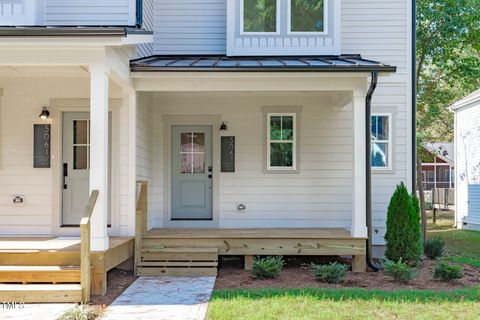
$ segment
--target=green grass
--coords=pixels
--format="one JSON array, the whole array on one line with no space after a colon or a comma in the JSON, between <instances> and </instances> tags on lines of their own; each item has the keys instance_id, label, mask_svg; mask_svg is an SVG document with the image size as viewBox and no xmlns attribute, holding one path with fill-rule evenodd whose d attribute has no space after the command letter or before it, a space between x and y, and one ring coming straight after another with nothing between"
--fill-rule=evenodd
<instances>
[{"instance_id":1,"label":"green grass","mask_svg":"<svg viewBox=\"0 0 480 320\"><path fill-rule=\"evenodd\" d=\"M462 230L432 230L428 232L428 238L440 237L446 242L445 251L446 259L450 261L469 265L480 268L480 232L476 231Z\"/></svg>"},{"instance_id":2,"label":"green grass","mask_svg":"<svg viewBox=\"0 0 480 320\"><path fill-rule=\"evenodd\" d=\"M266 289L238 290L220 290L214 292L209 308L207 320L240 319L250 320L259 319L272 320L277 319L430 319L480 319L480 292L478 288L472 288L442 292L411 290L391 291L371 290L351 288L349 289Z\"/></svg>"}]
</instances>

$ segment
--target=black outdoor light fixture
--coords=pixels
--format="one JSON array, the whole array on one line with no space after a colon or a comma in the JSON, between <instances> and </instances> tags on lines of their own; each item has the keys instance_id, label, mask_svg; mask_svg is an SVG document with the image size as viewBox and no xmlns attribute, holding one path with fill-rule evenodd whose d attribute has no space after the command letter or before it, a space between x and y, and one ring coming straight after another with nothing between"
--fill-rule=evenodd
<instances>
[{"instance_id":1,"label":"black outdoor light fixture","mask_svg":"<svg viewBox=\"0 0 480 320\"><path fill-rule=\"evenodd\" d=\"M219 130L222 131L227 131L227 126L224 121L223 123L222 121L222 123Z\"/></svg>"},{"instance_id":2,"label":"black outdoor light fixture","mask_svg":"<svg viewBox=\"0 0 480 320\"><path fill-rule=\"evenodd\" d=\"M49 118L50 114L50 112L46 109L48 108L44 106L40 115L38 116L43 120L45 120Z\"/></svg>"}]
</instances>

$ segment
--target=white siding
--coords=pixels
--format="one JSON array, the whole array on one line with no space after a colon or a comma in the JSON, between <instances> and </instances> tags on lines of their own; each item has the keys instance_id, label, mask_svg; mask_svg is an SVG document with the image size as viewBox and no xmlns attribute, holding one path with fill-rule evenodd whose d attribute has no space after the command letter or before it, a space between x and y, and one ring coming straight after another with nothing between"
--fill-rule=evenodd
<instances>
[{"instance_id":1,"label":"white siding","mask_svg":"<svg viewBox=\"0 0 480 320\"><path fill-rule=\"evenodd\" d=\"M226 52L226 6L227 0L155 0L154 19L155 26L154 43L154 50L155 54L223 54Z\"/></svg>"},{"instance_id":2,"label":"white siding","mask_svg":"<svg viewBox=\"0 0 480 320\"><path fill-rule=\"evenodd\" d=\"M469 185L476 185L480 184L480 104L477 104L462 108L456 111L455 120L455 147L456 151L455 168L456 209L457 225L462 228L464 217L468 223L471 218L471 224L477 223L477 227L480 228L480 219L474 217L470 217L469 206Z\"/></svg>"},{"instance_id":3,"label":"white siding","mask_svg":"<svg viewBox=\"0 0 480 320\"><path fill-rule=\"evenodd\" d=\"M317 95L278 94L274 95L239 94L235 95L223 94L185 94L156 94L153 111L155 115L154 135L155 191L154 210L155 220L161 221L164 216L164 183L164 133L161 119L162 115L213 115L220 114L228 123L228 131L224 134L236 136L236 172L220 174L219 224L220 228L291 227L350 227L352 216L352 113L351 109L334 111L329 100ZM261 108L264 105L302 105L301 124L298 134L300 141L300 165L301 169L299 174L272 174L263 172L264 125ZM236 212L236 203L243 203L248 207L245 212Z\"/></svg>"},{"instance_id":4,"label":"white siding","mask_svg":"<svg viewBox=\"0 0 480 320\"><path fill-rule=\"evenodd\" d=\"M145 30L152 31L154 30L154 0L143 0L143 24L142 26ZM153 43L147 43L145 44L141 44L137 46L137 57L145 57L153 55Z\"/></svg>"},{"instance_id":5,"label":"white siding","mask_svg":"<svg viewBox=\"0 0 480 320\"><path fill-rule=\"evenodd\" d=\"M100 1L96 0L44 0L43 16L44 18L43 24L46 25L133 25L135 21L132 19L135 14L135 1L125 0L104 0Z\"/></svg>"},{"instance_id":6,"label":"white siding","mask_svg":"<svg viewBox=\"0 0 480 320\"><path fill-rule=\"evenodd\" d=\"M0 218L2 222L0 226L0 235L48 235L57 234L60 219L54 210L58 207L53 201L56 195L61 194L60 184L53 180L55 170L60 172L60 168L54 166L54 159L61 159L58 136L52 133L52 168L33 168L33 124L52 123L52 132L60 129L60 114L54 105L50 105L50 99L89 99L89 79L85 77L81 78L67 77L68 78L39 76L46 73L37 68L37 76L23 78L19 77L0 78L0 88L3 88L3 95L0 99ZM126 216L125 208L117 203L124 201L117 197L111 208L120 208L115 213L113 220L115 230L111 233L117 235L127 235L121 232L122 217ZM38 116L42 106L48 106L51 113L50 119L46 121L40 120ZM15 194L25 195L25 203L21 206L14 206L12 201ZM120 177L112 187L112 191L119 191L122 183ZM112 87L111 98L119 98L118 91ZM119 116L116 120L120 119L120 123L125 122L125 114L120 112ZM119 132L114 130L113 141L121 140L115 137ZM121 129L114 120L114 126L121 132Z\"/></svg>"},{"instance_id":7,"label":"white siding","mask_svg":"<svg viewBox=\"0 0 480 320\"><path fill-rule=\"evenodd\" d=\"M386 210L391 196L397 184L403 181L407 186L411 187L411 127L410 122L411 110L410 93L411 87L409 83L411 74L410 69L410 37L408 36L409 24L408 16L410 12L408 0L342 0L342 53L357 53L368 59L372 59L396 66L397 72L387 77L380 77L378 86L372 101L373 112L388 112L393 114L394 127L393 146L393 171L386 173L373 173L372 184L373 204L373 218L374 240L375 244L383 243L383 237L385 232Z\"/></svg>"},{"instance_id":8,"label":"white siding","mask_svg":"<svg viewBox=\"0 0 480 320\"><path fill-rule=\"evenodd\" d=\"M154 131L153 104L152 95L145 94L138 97L137 101L136 132L136 174L137 180L146 180L148 183L148 222L149 226L155 225L155 220L153 208L153 204L154 198L153 194L154 188L153 175L154 157Z\"/></svg>"}]
</instances>

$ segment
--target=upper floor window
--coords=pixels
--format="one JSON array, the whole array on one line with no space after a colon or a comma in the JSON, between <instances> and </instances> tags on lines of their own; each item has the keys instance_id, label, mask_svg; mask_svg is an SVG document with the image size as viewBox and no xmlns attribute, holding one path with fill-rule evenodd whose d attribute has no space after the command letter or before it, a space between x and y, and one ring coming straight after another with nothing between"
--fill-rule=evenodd
<instances>
[{"instance_id":1,"label":"upper floor window","mask_svg":"<svg viewBox=\"0 0 480 320\"><path fill-rule=\"evenodd\" d=\"M392 138L391 129L391 114L373 114L371 118L371 137L372 141L371 146L371 164L372 168L376 169L380 169L387 170L391 169Z\"/></svg>"},{"instance_id":2,"label":"upper floor window","mask_svg":"<svg viewBox=\"0 0 480 320\"><path fill-rule=\"evenodd\" d=\"M288 0L288 31L290 34L301 33L318 33L325 34L327 29L326 26L328 14L327 5L327 1L321 0Z\"/></svg>"},{"instance_id":3,"label":"upper floor window","mask_svg":"<svg viewBox=\"0 0 480 320\"><path fill-rule=\"evenodd\" d=\"M241 30L243 34L254 33L276 33L278 30L278 11L279 9L278 0L242 0L241 7L242 14L241 15Z\"/></svg>"}]
</instances>

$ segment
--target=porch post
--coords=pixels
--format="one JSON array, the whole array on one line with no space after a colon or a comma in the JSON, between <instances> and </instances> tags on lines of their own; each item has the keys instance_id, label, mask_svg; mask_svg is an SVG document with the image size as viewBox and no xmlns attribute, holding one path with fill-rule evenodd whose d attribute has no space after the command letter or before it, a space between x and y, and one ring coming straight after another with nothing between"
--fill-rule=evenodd
<instances>
[{"instance_id":1,"label":"porch post","mask_svg":"<svg viewBox=\"0 0 480 320\"><path fill-rule=\"evenodd\" d=\"M353 100L353 207L351 233L352 237L367 238L366 215L366 159L366 147L365 134L366 126L365 122L366 112L366 108L365 103L366 99L365 90L355 90Z\"/></svg>"},{"instance_id":2,"label":"porch post","mask_svg":"<svg viewBox=\"0 0 480 320\"><path fill-rule=\"evenodd\" d=\"M104 65L89 65L90 77L90 176L90 190L99 189L99 194L97 202L92 215L91 226L91 251L106 251L109 247L107 230L108 216L108 201L110 197L108 184L109 160L108 131L109 133L108 109L109 69Z\"/></svg>"}]
</instances>

